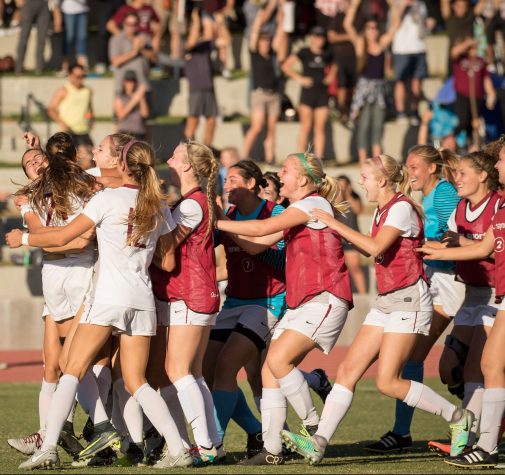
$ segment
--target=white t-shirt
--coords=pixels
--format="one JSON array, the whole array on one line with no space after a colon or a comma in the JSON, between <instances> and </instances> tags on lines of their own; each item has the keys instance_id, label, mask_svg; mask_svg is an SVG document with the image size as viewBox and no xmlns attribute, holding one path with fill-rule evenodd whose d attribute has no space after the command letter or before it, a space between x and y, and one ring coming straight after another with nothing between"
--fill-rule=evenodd
<instances>
[{"instance_id":1,"label":"white t-shirt","mask_svg":"<svg viewBox=\"0 0 505 475\"><path fill-rule=\"evenodd\" d=\"M399 28L395 34L392 44L392 50L393 54L417 54L426 52L426 38L425 24L427 16L427 9L424 1L417 1L412 7L408 7L407 11L404 15Z\"/></svg>"},{"instance_id":2,"label":"white t-shirt","mask_svg":"<svg viewBox=\"0 0 505 475\"><path fill-rule=\"evenodd\" d=\"M202 222L203 218L203 211L199 203L193 199L189 198L183 200L175 209L172 214L173 219L176 224L180 224L190 229L194 229Z\"/></svg>"},{"instance_id":3,"label":"white t-shirt","mask_svg":"<svg viewBox=\"0 0 505 475\"><path fill-rule=\"evenodd\" d=\"M312 219L310 212L314 209L320 209L334 215L333 209L330 203L324 198L320 196L309 196L293 203L287 208L296 208L304 212L308 215L310 219L305 225L310 228L318 230L323 229L327 227L324 223Z\"/></svg>"},{"instance_id":4,"label":"white t-shirt","mask_svg":"<svg viewBox=\"0 0 505 475\"><path fill-rule=\"evenodd\" d=\"M390 226L403 231L402 237L417 237L420 231L419 220L417 213L411 204L404 201L400 201L391 206L383 226ZM381 219L378 214L378 209L376 209L373 219L377 222Z\"/></svg>"},{"instance_id":5,"label":"white t-shirt","mask_svg":"<svg viewBox=\"0 0 505 475\"><path fill-rule=\"evenodd\" d=\"M84 13L89 11L89 6L87 0L64 0L61 4L61 11L66 14L77 14Z\"/></svg>"},{"instance_id":6,"label":"white t-shirt","mask_svg":"<svg viewBox=\"0 0 505 475\"><path fill-rule=\"evenodd\" d=\"M99 167L95 167L84 170L89 174L96 177L100 177L102 176L101 171Z\"/></svg>"},{"instance_id":7,"label":"white t-shirt","mask_svg":"<svg viewBox=\"0 0 505 475\"><path fill-rule=\"evenodd\" d=\"M144 239L139 246L130 246L126 245L128 234L132 230L128 225L128 213L135 208L138 189L123 186L116 189L106 189L97 193L89 202L82 213L95 222L98 242L99 254L98 271L94 293L93 301L110 305L124 306L141 310L155 310L154 300L148 268L151 263L159 236L164 235L171 231L166 220L162 220L159 226Z\"/></svg>"}]
</instances>

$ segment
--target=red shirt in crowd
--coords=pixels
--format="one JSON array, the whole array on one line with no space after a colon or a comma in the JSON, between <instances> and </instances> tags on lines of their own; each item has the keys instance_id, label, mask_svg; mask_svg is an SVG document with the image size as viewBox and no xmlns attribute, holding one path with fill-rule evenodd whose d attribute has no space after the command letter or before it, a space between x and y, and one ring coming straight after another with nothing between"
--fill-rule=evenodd
<instances>
[{"instance_id":1,"label":"red shirt in crowd","mask_svg":"<svg viewBox=\"0 0 505 475\"><path fill-rule=\"evenodd\" d=\"M124 5L119 8L113 16L112 19L118 26L118 27L122 27L123 22L126 16L130 13L136 13L139 18L139 26L138 33L152 35L151 27L151 23L154 22L159 23L159 18L154 9L148 4L144 4L143 6L138 9L128 5Z\"/></svg>"},{"instance_id":2,"label":"red shirt in crowd","mask_svg":"<svg viewBox=\"0 0 505 475\"><path fill-rule=\"evenodd\" d=\"M474 58L464 57L454 62L453 66L454 78L454 84L456 92L461 95L466 97L470 97L472 78L473 76L473 87L476 99L482 99L484 96L484 79L489 76L489 72L487 71L485 61L481 58Z\"/></svg>"}]
</instances>

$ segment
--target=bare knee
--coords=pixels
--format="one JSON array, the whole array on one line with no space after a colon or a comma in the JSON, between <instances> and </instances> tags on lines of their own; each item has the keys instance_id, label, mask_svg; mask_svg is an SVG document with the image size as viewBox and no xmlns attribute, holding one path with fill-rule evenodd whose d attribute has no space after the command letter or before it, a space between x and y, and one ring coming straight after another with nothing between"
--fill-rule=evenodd
<instances>
[{"instance_id":1,"label":"bare knee","mask_svg":"<svg viewBox=\"0 0 505 475\"><path fill-rule=\"evenodd\" d=\"M354 374L351 366L347 363L344 360L339 366L337 370L336 377L336 383L337 383L353 391L357 383L357 379Z\"/></svg>"},{"instance_id":2,"label":"bare knee","mask_svg":"<svg viewBox=\"0 0 505 475\"><path fill-rule=\"evenodd\" d=\"M170 381L174 382L181 378L186 376L191 373L190 368L188 363L175 358L170 358L167 363L166 367L166 371L170 380Z\"/></svg>"},{"instance_id":3,"label":"bare knee","mask_svg":"<svg viewBox=\"0 0 505 475\"><path fill-rule=\"evenodd\" d=\"M398 392L399 394L399 382L398 378L394 378L388 375L382 375L378 374L376 380L376 386L379 392L389 397L395 398L399 398Z\"/></svg>"},{"instance_id":4,"label":"bare knee","mask_svg":"<svg viewBox=\"0 0 505 475\"><path fill-rule=\"evenodd\" d=\"M129 394L133 396L138 389L147 382L146 381L142 376L138 375L136 376L129 376L122 378L124 379L124 383L125 389Z\"/></svg>"}]
</instances>

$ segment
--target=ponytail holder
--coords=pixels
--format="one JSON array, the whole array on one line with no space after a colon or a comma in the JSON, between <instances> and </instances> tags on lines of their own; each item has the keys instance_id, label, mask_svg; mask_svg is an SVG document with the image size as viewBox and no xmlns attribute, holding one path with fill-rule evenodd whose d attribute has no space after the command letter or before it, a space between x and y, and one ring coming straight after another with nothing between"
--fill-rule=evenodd
<instances>
[{"instance_id":1,"label":"ponytail holder","mask_svg":"<svg viewBox=\"0 0 505 475\"><path fill-rule=\"evenodd\" d=\"M297 153L295 154L294 154L300 161L304 167L314 183L317 184L321 183L321 179L316 177L310 168L310 167L307 161L304 153Z\"/></svg>"},{"instance_id":2,"label":"ponytail holder","mask_svg":"<svg viewBox=\"0 0 505 475\"><path fill-rule=\"evenodd\" d=\"M139 142L139 141L135 139L131 139L130 141L126 143L121 152L122 160L124 162L126 171L128 175L131 175L126 159L127 154L130 149L134 144Z\"/></svg>"},{"instance_id":3,"label":"ponytail holder","mask_svg":"<svg viewBox=\"0 0 505 475\"><path fill-rule=\"evenodd\" d=\"M375 164L377 168L379 168L384 175L387 176L387 172L384 166L380 157L381 156L375 156L371 159L374 164Z\"/></svg>"}]
</instances>

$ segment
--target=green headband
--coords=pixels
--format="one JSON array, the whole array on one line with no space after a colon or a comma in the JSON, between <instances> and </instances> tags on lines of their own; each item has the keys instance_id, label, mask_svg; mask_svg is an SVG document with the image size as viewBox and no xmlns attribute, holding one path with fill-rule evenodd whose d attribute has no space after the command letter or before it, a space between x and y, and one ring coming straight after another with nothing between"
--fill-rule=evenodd
<instances>
[{"instance_id":1,"label":"green headband","mask_svg":"<svg viewBox=\"0 0 505 475\"><path fill-rule=\"evenodd\" d=\"M305 153L298 153L294 154L300 161L312 179L315 184L319 184L321 181L321 179L316 177L312 171L305 157Z\"/></svg>"}]
</instances>

